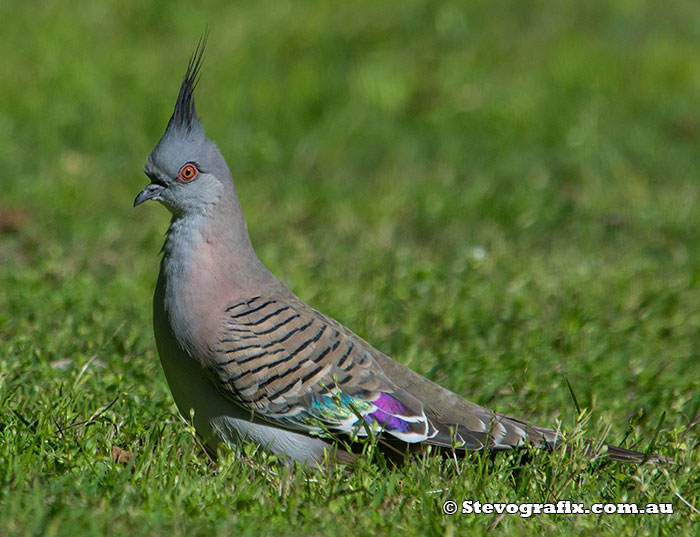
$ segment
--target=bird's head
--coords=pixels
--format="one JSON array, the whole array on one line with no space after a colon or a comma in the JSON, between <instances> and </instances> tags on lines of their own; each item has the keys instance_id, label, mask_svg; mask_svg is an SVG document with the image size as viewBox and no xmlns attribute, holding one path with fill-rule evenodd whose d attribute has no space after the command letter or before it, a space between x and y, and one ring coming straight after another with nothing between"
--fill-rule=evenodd
<instances>
[{"instance_id":1,"label":"bird's head","mask_svg":"<svg viewBox=\"0 0 700 537\"><path fill-rule=\"evenodd\" d=\"M173 114L163 135L148 157L143 170L152 182L135 198L134 207L148 200L160 201L176 216L206 212L207 208L215 205L226 191L231 190L232 185L230 172L222 155L214 142L208 139L195 111L194 92L205 46L206 38L202 38L192 55L178 95Z\"/></svg>"}]
</instances>

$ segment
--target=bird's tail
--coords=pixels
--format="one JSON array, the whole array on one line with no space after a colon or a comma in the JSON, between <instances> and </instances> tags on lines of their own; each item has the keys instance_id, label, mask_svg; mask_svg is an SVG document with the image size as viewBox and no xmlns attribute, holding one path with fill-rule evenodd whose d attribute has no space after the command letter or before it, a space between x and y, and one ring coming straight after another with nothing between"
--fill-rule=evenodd
<instances>
[{"instance_id":1,"label":"bird's tail","mask_svg":"<svg viewBox=\"0 0 700 537\"><path fill-rule=\"evenodd\" d=\"M552 451L563 448L570 452L574 451L575 447L566 443L558 431L534 425L524 420L510 416L494 413L495 421L512 435L520 433L530 444L544 447ZM664 463L673 463L674 461L666 457L648 452L641 452L607 444L598 444L586 439L584 443L584 452L586 456L591 458L600 457L617 462L643 464ZM501 442L494 445L492 438L488 448L498 450L516 447L505 445Z\"/></svg>"},{"instance_id":2,"label":"bird's tail","mask_svg":"<svg viewBox=\"0 0 700 537\"><path fill-rule=\"evenodd\" d=\"M674 461L661 455L640 452L619 447L610 445L605 445L606 451L602 453L602 456L610 460L619 462L643 464L664 463L673 463Z\"/></svg>"}]
</instances>

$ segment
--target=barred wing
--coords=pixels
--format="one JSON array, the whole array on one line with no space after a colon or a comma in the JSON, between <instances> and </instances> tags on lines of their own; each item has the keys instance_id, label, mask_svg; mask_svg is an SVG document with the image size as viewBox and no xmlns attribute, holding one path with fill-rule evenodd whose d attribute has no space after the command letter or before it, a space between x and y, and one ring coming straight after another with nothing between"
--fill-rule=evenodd
<instances>
[{"instance_id":1,"label":"barred wing","mask_svg":"<svg viewBox=\"0 0 700 537\"><path fill-rule=\"evenodd\" d=\"M426 416L420 401L388 379L372 355L374 350L366 342L302 303L257 296L228 306L215 351L215 380L221 389L241 405L266 419L290 428L312 431L327 430L346 433L355 430L359 435L366 434L366 426L385 432L403 442L414 443L435 437L438 433Z\"/></svg>"}]
</instances>

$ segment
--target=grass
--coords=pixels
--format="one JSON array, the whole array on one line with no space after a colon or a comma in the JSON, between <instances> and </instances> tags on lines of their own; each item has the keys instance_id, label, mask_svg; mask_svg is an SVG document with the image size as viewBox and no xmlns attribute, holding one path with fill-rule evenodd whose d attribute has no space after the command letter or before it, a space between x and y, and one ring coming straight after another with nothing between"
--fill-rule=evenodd
<instances>
[{"instance_id":1,"label":"grass","mask_svg":"<svg viewBox=\"0 0 700 537\"><path fill-rule=\"evenodd\" d=\"M697 415L700 411L700 204L699 162L700 5L690 0L664 5L628 1L447 3L409 2L256 2L85 2L3 3L0 74L0 533L4 535L367 535L403 533L407 535L695 535L700 499ZM212 32L198 94L198 113L230 164L258 255L305 301L343 322L388 354L473 401L572 433L609 442L666 454L679 464L641 467L588 461L560 453L468 455L456 465L429 458L394 469L369 459L352 473L314 474L280 465L248 445L239 453L224 450L217 465L209 461L174 408L155 350L149 310L167 212L151 204L132 211L132 198L147 182L140 167L165 127L188 56L207 24ZM671 502L674 515L445 516L440 509L445 499L491 502ZM137 455L127 466L114 461L113 445ZM581 421L566 383L589 418Z\"/></svg>"}]
</instances>

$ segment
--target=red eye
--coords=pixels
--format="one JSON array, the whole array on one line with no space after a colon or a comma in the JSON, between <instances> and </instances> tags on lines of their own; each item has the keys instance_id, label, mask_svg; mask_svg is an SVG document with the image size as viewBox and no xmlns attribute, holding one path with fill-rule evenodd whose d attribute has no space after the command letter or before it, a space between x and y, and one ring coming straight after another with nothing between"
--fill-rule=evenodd
<instances>
[{"instance_id":1,"label":"red eye","mask_svg":"<svg viewBox=\"0 0 700 537\"><path fill-rule=\"evenodd\" d=\"M182 183L188 183L194 180L197 176L199 172L196 166L192 163L186 163L180 170L178 175L177 180Z\"/></svg>"}]
</instances>

